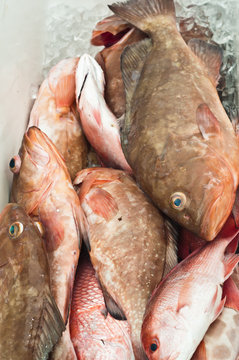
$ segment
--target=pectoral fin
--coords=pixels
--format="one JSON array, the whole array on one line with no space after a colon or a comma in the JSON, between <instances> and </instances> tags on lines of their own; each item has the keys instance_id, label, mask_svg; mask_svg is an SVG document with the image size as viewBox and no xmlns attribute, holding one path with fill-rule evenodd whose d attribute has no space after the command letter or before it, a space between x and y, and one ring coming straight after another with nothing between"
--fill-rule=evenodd
<instances>
[{"instance_id":1,"label":"pectoral fin","mask_svg":"<svg viewBox=\"0 0 239 360\"><path fill-rule=\"evenodd\" d=\"M34 355L34 360L38 360L47 359L48 355L51 351L53 347L58 341L62 334L65 329L64 323L58 308L53 298L50 294L46 294L46 295L43 301L43 305L42 312L40 316L39 323L35 331L36 331L34 335L31 339L29 343L29 347L31 347Z\"/></svg>"},{"instance_id":2,"label":"pectoral fin","mask_svg":"<svg viewBox=\"0 0 239 360\"><path fill-rule=\"evenodd\" d=\"M110 193L109 193L103 189L99 188L95 188L90 191L89 195L87 195L86 200L88 204L94 213L102 217L106 220L109 221L116 215L118 211L118 207L116 202Z\"/></svg>"},{"instance_id":3,"label":"pectoral fin","mask_svg":"<svg viewBox=\"0 0 239 360\"><path fill-rule=\"evenodd\" d=\"M100 284L103 294L106 307L107 310L111 316L118 320L127 320L123 311L110 295L104 286L100 283ZM99 282L99 279L98 280Z\"/></svg>"},{"instance_id":4,"label":"pectoral fin","mask_svg":"<svg viewBox=\"0 0 239 360\"><path fill-rule=\"evenodd\" d=\"M224 283L223 288L223 296L226 297L226 301L225 306L234 310L239 311L239 290L232 278L231 277Z\"/></svg>"},{"instance_id":5,"label":"pectoral fin","mask_svg":"<svg viewBox=\"0 0 239 360\"><path fill-rule=\"evenodd\" d=\"M204 139L207 140L211 137L218 136L221 134L220 125L217 119L214 115L210 109L207 104L203 103L198 106L196 113L196 120L200 131Z\"/></svg>"}]
</instances>

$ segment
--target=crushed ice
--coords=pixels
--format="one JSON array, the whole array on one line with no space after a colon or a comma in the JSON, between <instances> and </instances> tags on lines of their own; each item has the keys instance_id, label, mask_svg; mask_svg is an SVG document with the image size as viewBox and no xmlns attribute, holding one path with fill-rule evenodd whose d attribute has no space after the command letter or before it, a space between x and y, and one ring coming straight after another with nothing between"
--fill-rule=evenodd
<instances>
[{"instance_id":1,"label":"crushed ice","mask_svg":"<svg viewBox=\"0 0 239 360\"><path fill-rule=\"evenodd\" d=\"M221 70L222 78L218 87L219 92L223 105L231 119L237 115L238 105L237 85L236 81L237 77L236 56L236 43L237 5L237 0L175 0L175 4L178 23L183 20L185 28L189 31L193 29L202 33L213 42L221 46L224 52L223 64ZM99 47L95 47L90 44L91 33L96 23L101 19L112 14L106 5L98 4L89 10L82 9L81 6L75 7L64 4L59 4L49 8L47 20L47 32L45 50L45 59L43 69L43 75L45 76L51 67L62 59L68 57L72 57L87 53L93 56L101 49Z\"/></svg>"}]
</instances>

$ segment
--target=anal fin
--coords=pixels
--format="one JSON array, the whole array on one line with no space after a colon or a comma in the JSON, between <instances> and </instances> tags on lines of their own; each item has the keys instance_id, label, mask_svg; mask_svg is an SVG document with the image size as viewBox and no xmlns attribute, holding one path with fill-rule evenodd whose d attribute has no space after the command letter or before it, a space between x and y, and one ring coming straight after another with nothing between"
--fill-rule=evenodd
<instances>
[{"instance_id":1,"label":"anal fin","mask_svg":"<svg viewBox=\"0 0 239 360\"><path fill-rule=\"evenodd\" d=\"M98 281L100 284L103 294L106 307L107 310L112 317L118 320L127 320L123 311L120 307L114 300L103 285L102 285L97 276Z\"/></svg>"}]
</instances>

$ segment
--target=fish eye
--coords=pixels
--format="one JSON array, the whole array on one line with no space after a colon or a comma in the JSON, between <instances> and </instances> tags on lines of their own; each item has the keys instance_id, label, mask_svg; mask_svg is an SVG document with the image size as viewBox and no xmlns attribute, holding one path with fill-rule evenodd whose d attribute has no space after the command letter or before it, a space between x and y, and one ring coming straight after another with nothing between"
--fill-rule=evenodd
<instances>
[{"instance_id":1,"label":"fish eye","mask_svg":"<svg viewBox=\"0 0 239 360\"><path fill-rule=\"evenodd\" d=\"M152 352L152 353L158 350L159 346L159 344L157 340L158 339L154 339L151 344L150 347L150 352Z\"/></svg>"},{"instance_id":2,"label":"fish eye","mask_svg":"<svg viewBox=\"0 0 239 360\"><path fill-rule=\"evenodd\" d=\"M14 156L11 160L10 159L9 166L10 170L14 173L18 173L20 169L21 165L21 160L19 155Z\"/></svg>"},{"instance_id":3,"label":"fish eye","mask_svg":"<svg viewBox=\"0 0 239 360\"><path fill-rule=\"evenodd\" d=\"M14 223L10 225L9 229L9 233L12 238L16 238L23 232L23 228L24 228L22 223L20 222L14 222Z\"/></svg>"},{"instance_id":4,"label":"fish eye","mask_svg":"<svg viewBox=\"0 0 239 360\"><path fill-rule=\"evenodd\" d=\"M171 197L171 206L175 209L180 211L184 209L186 204L186 199L187 201L185 194L184 194L180 192L175 192Z\"/></svg>"}]
</instances>

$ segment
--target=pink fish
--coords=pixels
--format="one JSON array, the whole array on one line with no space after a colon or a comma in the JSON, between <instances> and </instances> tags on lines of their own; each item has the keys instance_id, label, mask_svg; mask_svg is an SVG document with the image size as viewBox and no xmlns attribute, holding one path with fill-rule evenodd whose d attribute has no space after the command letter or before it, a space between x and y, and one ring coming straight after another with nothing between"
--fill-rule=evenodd
<instances>
[{"instance_id":1,"label":"pink fish","mask_svg":"<svg viewBox=\"0 0 239 360\"><path fill-rule=\"evenodd\" d=\"M105 317L105 306L103 294L96 279L95 272L87 254L81 254L77 273L75 281L71 310L70 325L71 337L77 356L78 360L133 360L134 358L129 331L129 327L127 321L122 321L116 320L109 314Z\"/></svg>"},{"instance_id":2,"label":"pink fish","mask_svg":"<svg viewBox=\"0 0 239 360\"><path fill-rule=\"evenodd\" d=\"M236 360L239 355L239 290L232 278L231 276L225 283L223 287L223 294L226 298L225 306L222 312L215 322L211 324L204 338L198 347L191 360Z\"/></svg>"},{"instance_id":3,"label":"pink fish","mask_svg":"<svg viewBox=\"0 0 239 360\"><path fill-rule=\"evenodd\" d=\"M104 165L110 167L122 169L131 173L132 171L125 158L121 147L119 125L117 120L106 104L104 97L104 87L105 83L103 71L96 61L91 57L85 53L80 59L76 71L76 97L78 108L80 113L81 123L85 134L88 140L97 153Z\"/></svg>"},{"instance_id":4,"label":"pink fish","mask_svg":"<svg viewBox=\"0 0 239 360\"><path fill-rule=\"evenodd\" d=\"M64 158L69 172L73 180L77 171L87 166L87 145L79 120L79 115L76 109L75 98L75 71L79 58L69 58L61 61L51 69L48 76L43 82L40 88L38 95L31 112L28 127L36 126L46 133Z\"/></svg>"},{"instance_id":5,"label":"pink fish","mask_svg":"<svg viewBox=\"0 0 239 360\"><path fill-rule=\"evenodd\" d=\"M221 285L232 274L233 270L239 261L239 255L231 253L224 254L228 245L235 237L235 231L228 231L224 238L217 239L210 243L195 251L183 261L174 268L156 288L148 304L145 315L141 333L141 337L144 349L149 359L172 360L189 360L204 336L209 326L219 316L223 309L226 300L225 296L222 300L222 290Z\"/></svg>"},{"instance_id":6,"label":"pink fish","mask_svg":"<svg viewBox=\"0 0 239 360\"><path fill-rule=\"evenodd\" d=\"M10 161L15 164L13 184L11 196L12 200L22 205L27 213L33 219L39 221L43 224L45 231L44 236L50 269L51 290L63 319L67 324L73 286L74 277L78 261L81 242L79 229L80 225L80 206L78 197L72 185L71 180L64 161L54 145L47 136L39 128L32 127L25 133L19 154ZM55 348L53 359L66 360L72 360L76 359L73 346L70 339L68 324L67 328L58 344Z\"/></svg>"}]
</instances>

